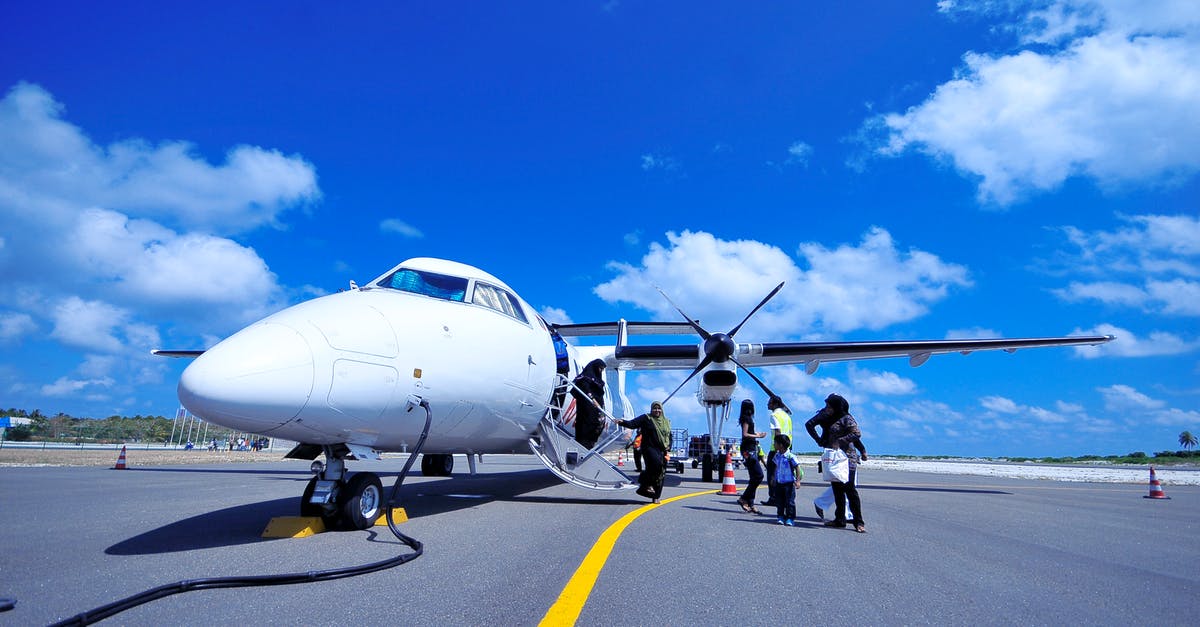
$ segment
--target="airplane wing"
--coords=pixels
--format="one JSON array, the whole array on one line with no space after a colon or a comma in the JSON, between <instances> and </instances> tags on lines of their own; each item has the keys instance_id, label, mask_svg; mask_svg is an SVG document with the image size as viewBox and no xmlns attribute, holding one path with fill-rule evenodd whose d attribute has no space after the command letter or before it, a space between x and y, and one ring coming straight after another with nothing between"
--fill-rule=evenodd
<instances>
[{"instance_id":1,"label":"airplane wing","mask_svg":"<svg viewBox=\"0 0 1200 627\"><path fill-rule=\"evenodd\" d=\"M693 326L684 322L630 322L620 321L616 322L584 323L580 324L550 324L552 328L564 337L595 336L606 336L617 335L622 324L630 335L691 335L695 333Z\"/></svg>"},{"instance_id":2,"label":"airplane wing","mask_svg":"<svg viewBox=\"0 0 1200 627\"><path fill-rule=\"evenodd\" d=\"M152 349L151 353L157 356L177 358L196 358L206 351L202 350L178 350Z\"/></svg>"},{"instance_id":3,"label":"airplane wing","mask_svg":"<svg viewBox=\"0 0 1200 627\"><path fill-rule=\"evenodd\" d=\"M820 363L895 357L908 357L910 364L915 367L924 364L932 355L954 353L968 354L975 351L1002 350L1011 353L1019 349L1054 346L1097 345L1113 340L1113 335L1097 336L1076 336L1037 338L847 342L739 343L733 356L745 367L804 364L809 373L815 372ZM623 369L648 370L692 369L704 356L702 345L618 345L613 355Z\"/></svg>"}]
</instances>

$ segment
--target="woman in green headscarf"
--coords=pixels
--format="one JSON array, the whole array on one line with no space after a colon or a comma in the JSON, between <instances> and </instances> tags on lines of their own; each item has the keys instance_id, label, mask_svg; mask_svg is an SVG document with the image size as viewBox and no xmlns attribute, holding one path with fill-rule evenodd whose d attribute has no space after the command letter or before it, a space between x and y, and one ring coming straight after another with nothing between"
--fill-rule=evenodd
<instances>
[{"instance_id":1,"label":"woman in green headscarf","mask_svg":"<svg viewBox=\"0 0 1200 627\"><path fill-rule=\"evenodd\" d=\"M651 499L653 503L659 503L665 474L665 462L671 439L671 428L669 420L664 415L662 403L655 400L651 405L650 413L640 415L632 420L619 420L618 422L622 427L639 430L642 437L641 444L645 468L639 476L639 487L636 493Z\"/></svg>"}]
</instances>

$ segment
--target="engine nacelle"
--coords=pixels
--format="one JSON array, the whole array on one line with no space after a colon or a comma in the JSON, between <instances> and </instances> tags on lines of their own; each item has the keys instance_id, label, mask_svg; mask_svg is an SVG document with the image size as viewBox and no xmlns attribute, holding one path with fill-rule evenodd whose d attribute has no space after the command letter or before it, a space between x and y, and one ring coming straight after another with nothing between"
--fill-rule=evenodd
<instances>
[{"instance_id":1,"label":"engine nacelle","mask_svg":"<svg viewBox=\"0 0 1200 627\"><path fill-rule=\"evenodd\" d=\"M702 405L723 404L729 402L736 388L738 379L735 364L730 361L722 363L714 363L702 373L697 399Z\"/></svg>"}]
</instances>

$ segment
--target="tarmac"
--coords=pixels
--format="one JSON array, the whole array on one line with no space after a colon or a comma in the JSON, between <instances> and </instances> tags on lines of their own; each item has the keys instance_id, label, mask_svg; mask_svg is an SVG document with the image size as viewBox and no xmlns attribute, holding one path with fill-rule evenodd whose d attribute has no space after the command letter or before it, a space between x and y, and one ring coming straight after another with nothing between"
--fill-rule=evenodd
<instances>
[{"instance_id":1,"label":"tarmac","mask_svg":"<svg viewBox=\"0 0 1200 627\"><path fill-rule=\"evenodd\" d=\"M798 623L832 625L967 624L1167 624L1200 610L1200 534L1200 486L1162 483L1169 500L1146 499L1147 484L1067 482L862 468L859 482L868 534L824 528L809 503L824 487L811 467L797 498L797 527L777 526L774 515L750 516L690 467L683 476L668 473L663 505L651 506L631 492L593 492L561 483L529 456L486 456L473 477L460 456L452 479L410 475L399 494L409 519L399 529L423 543L423 555L396 568L332 581L185 592L137 606L106 621L120 625L213 624L314 625L424 623L453 624L705 625ZM15 608L0 614L0 625L50 624L154 587L201 578L299 573L371 563L409 552L385 527L301 538L265 539L261 534L272 517L297 515L308 462L141 466L133 455L126 471L95 467L5 467L0 485L0 598L15 601ZM349 469L378 472L389 492L403 461L352 462ZM567 597L578 600L577 614L546 616ZM581 586L577 574L585 563L597 568L593 580ZM735 473L739 491L746 486L745 470Z\"/></svg>"}]
</instances>

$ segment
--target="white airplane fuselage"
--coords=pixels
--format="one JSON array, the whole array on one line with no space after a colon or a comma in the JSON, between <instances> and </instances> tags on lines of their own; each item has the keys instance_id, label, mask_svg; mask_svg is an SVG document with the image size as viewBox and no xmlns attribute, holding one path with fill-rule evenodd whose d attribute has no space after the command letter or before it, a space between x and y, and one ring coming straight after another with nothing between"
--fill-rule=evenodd
<instances>
[{"instance_id":1,"label":"white airplane fuselage","mask_svg":"<svg viewBox=\"0 0 1200 627\"><path fill-rule=\"evenodd\" d=\"M195 415L233 429L316 445L351 443L383 451L403 451L415 445L424 424L424 411L410 411L420 399L428 402L433 415L425 453L480 453L529 452L528 441L551 400L556 378L556 351L550 332L528 304L517 299L524 321L482 304L440 298L374 285L317 298L280 311L246 328L204 352L184 371L179 384L180 402ZM497 279L470 266L439 260L410 260L405 264L472 280L512 292ZM578 371L576 350L571 349L571 377Z\"/></svg>"}]
</instances>

